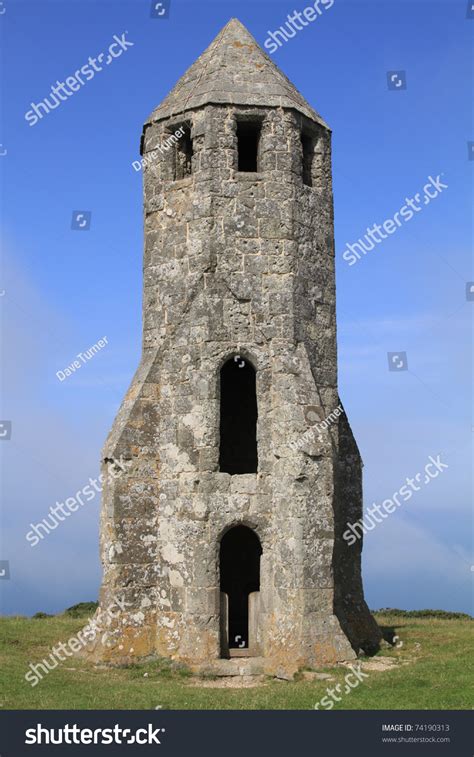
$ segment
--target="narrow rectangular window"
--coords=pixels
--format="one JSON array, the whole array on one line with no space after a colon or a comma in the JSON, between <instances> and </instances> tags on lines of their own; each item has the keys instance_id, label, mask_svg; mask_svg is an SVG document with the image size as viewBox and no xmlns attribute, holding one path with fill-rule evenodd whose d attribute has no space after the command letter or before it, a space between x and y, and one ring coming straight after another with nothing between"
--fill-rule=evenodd
<instances>
[{"instance_id":1,"label":"narrow rectangular window","mask_svg":"<svg viewBox=\"0 0 474 757\"><path fill-rule=\"evenodd\" d=\"M191 125L188 123L184 123L179 126L173 128L173 132L175 136L176 140L174 144L174 179L179 180L191 175L192 171L193 144L191 134Z\"/></svg>"},{"instance_id":2,"label":"narrow rectangular window","mask_svg":"<svg viewBox=\"0 0 474 757\"><path fill-rule=\"evenodd\" d=\"M311 187L313 186L313 176L312 178L315 144L313 137L303 131L301 135L302 151L302 176L304 184Z\"/></svg>"},{"instance_id":3,"label":"narrow rectangular window","mask_svg":"<svg viewBox=\"0 0 474 757\"><path fill-rule=\"evenodd\" d=\"M237 124L237 138L238 160L238 171L243 172L258 172L258 161L259 145L261 130L261 122L255 121L239 121Z\"/></svg>"}]
</instances>

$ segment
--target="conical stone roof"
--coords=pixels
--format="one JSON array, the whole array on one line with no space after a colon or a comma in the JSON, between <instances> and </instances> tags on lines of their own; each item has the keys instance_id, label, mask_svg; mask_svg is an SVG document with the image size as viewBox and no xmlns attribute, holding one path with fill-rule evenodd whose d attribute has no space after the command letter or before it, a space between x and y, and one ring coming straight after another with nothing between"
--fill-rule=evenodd
<instances>
[{"instance_id":1,"label":"conical stone roof","mask_svg":"<svg viewBox=\"0 0 474 757\"><path fill-rule=\"evenodd\" d=\"M290 81L280 70L238 19L232 18L204 52L186 72L163 101L153 112L148 121L150 123L174 116L210 103L292 108L328 128L322 118L311 107Z\"/></svg>"}]
</instances>

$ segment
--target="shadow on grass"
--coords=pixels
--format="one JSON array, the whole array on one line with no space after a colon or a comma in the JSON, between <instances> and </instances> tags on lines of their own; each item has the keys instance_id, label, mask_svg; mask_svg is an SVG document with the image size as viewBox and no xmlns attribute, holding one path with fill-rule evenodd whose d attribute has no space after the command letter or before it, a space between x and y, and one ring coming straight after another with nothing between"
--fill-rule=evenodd
<instances>
[{"instance_id":1,"label":"shadow on grass","mask_svg":"<svg viewBox=\"0 0 474 757\"><path fill-rule=\"evenodd\" d=\"M397 639L399 638L398 630L402 628L406 627L406 624L395 625L381 625L379 622L378 626L382 634L383 640L388 643L392 646L396 646Z\"/></svg>"}]
</instances>

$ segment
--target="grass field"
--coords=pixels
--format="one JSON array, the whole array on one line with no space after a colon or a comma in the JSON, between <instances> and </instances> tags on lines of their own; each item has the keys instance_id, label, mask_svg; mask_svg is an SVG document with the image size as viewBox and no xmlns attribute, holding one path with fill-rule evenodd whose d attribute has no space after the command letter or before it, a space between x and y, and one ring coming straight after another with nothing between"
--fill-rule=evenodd
<instances>
[{"instance_id":1,"label":"grass field","mask_svg":"<svg viewBox=\"0 0 474 757\"><path fill-rule=\"evenodd\" d=\"M333 680L297 680L290 682L268 678L255 688L216 688L214 681L208 680L202 685L186 671L173 669L165 662L146 663L123 668L108 668L95 666L81 659L71 657L52 671L33 688L24 678L30 662L36 663L48 655L52 646L61 641L65 642L85 625L85 619L64 615L40 619L0 617L0 666L1 672L0 705L6 709L311 709L327 694L326 689L340 684L344 692L344 677L348 671L341 667L325 669ZM472 661L473 623L467 618L412 617L408 614L388 614L377 613L376 617L387 638L397 634L396 646L383 650L377 657L360 661L368 676L333 705L335 709L470 709L474 706ZM377 671L369 669L380 656L394 660L387 670Z\"/></svg>"}]
</instances>

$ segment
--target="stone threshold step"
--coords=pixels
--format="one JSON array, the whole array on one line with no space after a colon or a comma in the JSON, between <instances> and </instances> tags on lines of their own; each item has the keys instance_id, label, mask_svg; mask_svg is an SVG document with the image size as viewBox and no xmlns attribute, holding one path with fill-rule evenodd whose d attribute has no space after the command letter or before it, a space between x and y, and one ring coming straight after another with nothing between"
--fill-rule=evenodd
<instances>
[{"instance_id":1,"label":"stone threshold step","mask_svg":"<svg viewBox=\"0 0 474 757\"><path fill-rule=\"evenodd\" d=\"M214 660L200 667L198 673L202 675L227 676L253 676L262 675L264 671L264 658L260 657L254 657L252 658L240 658L222 659Z\"/></svg>"}]
</instances>

